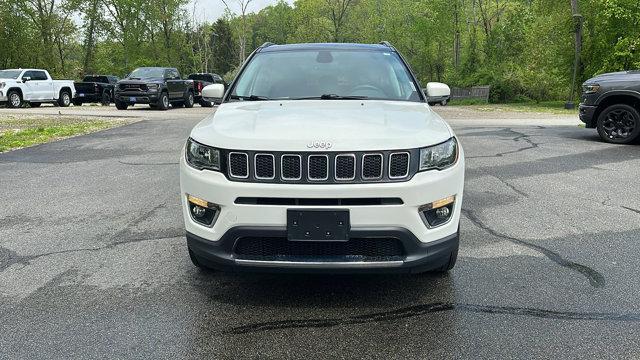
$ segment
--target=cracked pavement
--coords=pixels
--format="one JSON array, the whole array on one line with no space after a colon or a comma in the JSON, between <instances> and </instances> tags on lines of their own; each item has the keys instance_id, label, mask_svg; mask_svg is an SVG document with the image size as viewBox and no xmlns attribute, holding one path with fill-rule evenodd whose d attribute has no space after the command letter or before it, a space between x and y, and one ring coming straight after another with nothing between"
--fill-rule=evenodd
<instances>
[{"instance_id":1,"label":"cracked pavement","mask_svg":"<svg viewBox=\"0 0 640 360\"><path fill-rule=\"evenodd\" d=\"M600 142L595 131L578 127L578 118L546 114L481 112L463 108L436 108L457 132L467 155L467 176L461 228L461 248L457 267L447 276L420 275L368 276L315 276L219 273L196 270L188 259L179 202L178 156L191 127L212 110L200 108L153 112L143 110L126 112L144 120L119 128L11 152L0 156L0 359L153 358L401 358L405 359L496 358L598 358L637 359L640 355L640 272L637 262L640 247L640 194L637 190L640 146L615 146ZM83 107L75 111L102 116L115 114L113 109ZM44 106L38 113L54 110Z\"/></svg>"}]
</instances>

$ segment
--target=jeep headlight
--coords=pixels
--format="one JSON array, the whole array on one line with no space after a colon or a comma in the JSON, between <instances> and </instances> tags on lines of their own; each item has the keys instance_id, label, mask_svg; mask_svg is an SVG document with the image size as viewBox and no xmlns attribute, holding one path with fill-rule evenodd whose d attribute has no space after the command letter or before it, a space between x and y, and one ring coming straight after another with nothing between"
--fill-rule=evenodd
<instances>
[{"instance_id":1,"label":"jeep headlight","mask_svg":"<svg viewBox=\"0 0 640 360\"><path fill-rule=\"evenodd\" d=\"M587 85L583 85L583 90L584 94L592 94L598 92L599 88L600 90L600 85L596 84L591 84Z\"/></svg>"},{"instance_id":2,"label":"jeep headlight","mask_svg":"<svg viewBox=\"0 0 640 360\"><path fill-rule=\"evenodd\" d=\"M186 160L189 165L200 170L204 169L220 171L220 150L198 143L191 139L188 139L186 146Z\"/></svg>"},{"instance_id":3,"label":"jeep headlight","mask_svg":"<svg viewBox=\"0 0 640 360\"><path fill-rule=\"evenodd\" d=\"M458 143L456 139L452 137L452 138L443 143L433 146L421 149L420 152L420 171L430 170L434 169L441 170L445 169L455 164L458 158Z\"/></svg>"},{"instance_id":4,"label":"jeep headlight","mask_svg":"<svg viewBox=\"0 0 640 360\"><path fill-rule=\"evenodd\" d=\"M157 92L159 88L159 85L157 84L149 84L148 86L148 90L151 92Z\"/></svg>"}]
</instances>

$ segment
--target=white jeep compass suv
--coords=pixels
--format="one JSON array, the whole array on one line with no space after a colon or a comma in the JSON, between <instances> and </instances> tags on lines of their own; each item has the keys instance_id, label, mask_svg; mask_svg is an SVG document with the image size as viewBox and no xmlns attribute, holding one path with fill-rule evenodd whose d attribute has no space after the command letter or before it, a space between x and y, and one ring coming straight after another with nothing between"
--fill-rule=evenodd
<instances>
[{"instance_id":1,"label":"white jeep compass suv","mask_svg":"<svg viewBox=\"0 0 640 360\"><path fill-rule=\"evenodd\" d=\"M401 56L391 45L328 44L275 45L266 43L250 56L225 94L220 85L210 85L203 93L209 100L222 97L222 106L193 129L181 160L181 193L189 254L195 265L208 268L242 270L283 270L301 272L404 272L447 271L455 265L459 244L459 224L464 182L464 159L462 149L451 128L429 106L418 82Z\"/></svg>"}]
</instances>

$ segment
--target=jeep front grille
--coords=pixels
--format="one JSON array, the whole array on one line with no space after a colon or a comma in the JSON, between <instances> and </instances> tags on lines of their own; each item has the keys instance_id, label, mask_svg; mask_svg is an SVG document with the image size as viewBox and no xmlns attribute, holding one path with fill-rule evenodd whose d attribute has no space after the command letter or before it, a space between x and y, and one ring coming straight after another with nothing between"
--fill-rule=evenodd
<instances>
[{"instance_id":1,"label":"jeep front grille","mask_svg":"<svg viewBox=\"0 0 640 360\"><path fill-rule=\"evenodd\" d=\"M222 150L226 162L223 167L229 179L235 181L278 183L282 182L293 183L324 184L375 182L389 182L408 181L417 171L418 163L411 161L413 151L413 158L417 158L420 150L341 153L315 153L311 152L303 153Z\"/></svg>"}]
</instances>

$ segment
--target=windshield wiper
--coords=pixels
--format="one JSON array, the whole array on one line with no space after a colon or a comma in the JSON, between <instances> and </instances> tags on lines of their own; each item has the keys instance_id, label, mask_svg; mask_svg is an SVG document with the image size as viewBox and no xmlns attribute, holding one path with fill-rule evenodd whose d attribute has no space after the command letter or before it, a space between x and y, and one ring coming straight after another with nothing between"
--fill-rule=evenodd
<instances>
[{"instance_id":1,"label":"windshield wiper","mask_svg":"<svg viewBox=\"0 0 640 360\"><path fill-rule=\"evenodd\" d=\"M230 98L233 99L237 100L254 101L264 101L271 100L269 97L256 95L244 96L235 95L231 95Z\"/></svg>"},{"instance_id":2,"label":"windshield wiper","mask_svg":"<svg viewBox=\"0 0 640 360\"><path fill-rule=\"evenodd\" d=\"M369 98L368 96L345 96L334 94L324 94L319 96L301 97L291 99L293 100L311 100L315 99L328 100L365 100Z\"/></svg>"}]
</instances>

